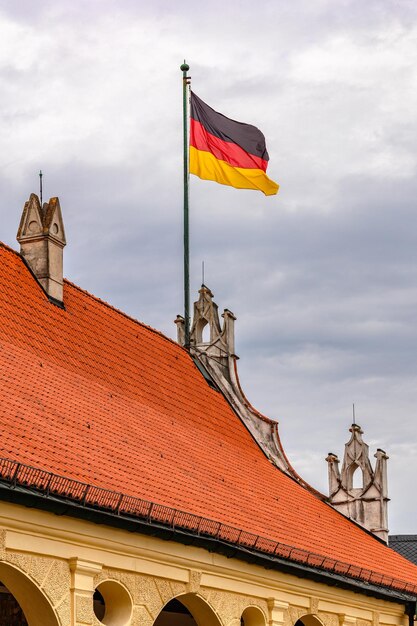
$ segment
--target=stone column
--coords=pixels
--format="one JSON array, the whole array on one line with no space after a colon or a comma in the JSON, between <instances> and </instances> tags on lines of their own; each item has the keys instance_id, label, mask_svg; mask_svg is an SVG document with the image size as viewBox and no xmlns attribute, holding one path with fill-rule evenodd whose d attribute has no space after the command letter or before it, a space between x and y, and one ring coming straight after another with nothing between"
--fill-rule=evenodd
<instances>
[{"instance_id":1,"label":"stone column","mask_svg":"<svg viewBox=\"0 0 417 626\"><path fill-rule=\"evenodd\" d=\"M71 581L71 626L83 626L85 625L92 626L94 613L93 608L94 578L102 569L102 565L75 557L70 559Z\"/></svg>"}]
</instances>

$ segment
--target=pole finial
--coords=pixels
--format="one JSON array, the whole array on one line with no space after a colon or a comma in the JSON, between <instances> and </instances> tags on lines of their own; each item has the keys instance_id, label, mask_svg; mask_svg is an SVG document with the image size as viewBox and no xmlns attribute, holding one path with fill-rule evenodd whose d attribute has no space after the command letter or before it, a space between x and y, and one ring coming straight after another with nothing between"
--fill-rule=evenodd
<instances>
[{"instance_id":1,"label":"pole finial","mask_svg":"<svg viewBox=\"0 0 417 626\"><path fill-rule=\"evenodd\" d=\"M186 62L184 58L184 63L180 66L180 70L183 72L187 72L190 68L188 64Z\"/></svg>"}]
</instances>

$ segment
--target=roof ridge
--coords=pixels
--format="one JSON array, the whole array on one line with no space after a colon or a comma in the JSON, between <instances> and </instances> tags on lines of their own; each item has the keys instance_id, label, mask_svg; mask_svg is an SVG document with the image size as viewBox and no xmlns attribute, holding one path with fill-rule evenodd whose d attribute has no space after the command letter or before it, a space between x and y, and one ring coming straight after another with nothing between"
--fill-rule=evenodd
<instances>
[{"instance_id":1,"label":"roof ridge","mask_svg":"<svg viewBox=\"0 0 417 626\"><path fill-rule=\"evenodd\" d=\"M2 247L6 249L7 251L11 252L17 256L17 257L22 258L21 254L19 252L8 245L0 240L0 247Z\"/></svg>"},{"instance_id":2,"label":"roof ridge","mask_svg":"<svg viewBox=\"0 0 417 626\"><path fill-rule=\"evenodd\" d=\"M397 535L389 535L389 539L392 541L403 542L417 542L417 534L412 535L408 534L399 534Z\"/></svg>"},{"instance_id":3,"label":"roof ridge","mask_svg":"<svg viewBox=\"0 0 417 626\"><path fill-rule=\"evenodd\" d=\"M150 331L158 335L167 341L171 343L188 354L185 348L159 330L131 316L99 297L93 294L66 278L64 278L64 282L90 298L112 310L124 317ZM20 253L1 241L0 242L0 246L17 256L23 263L24 260Z\"/></svg>"},{"instance_id":4,"label":"roof ridge","mask_svg":"<svg viewBox=\"0 0 417 626\"><path fill-rule=\"evenodd\" d=\"M99 297L93 294L66 278L64 278L64 283L65 283L76 289L85 295L119 314L124 317L150 331L160 336L164 339L168 341L184 351L188 354L185 348L159 330L143 322L128 314Z\"/></svg>"}]
</instances>

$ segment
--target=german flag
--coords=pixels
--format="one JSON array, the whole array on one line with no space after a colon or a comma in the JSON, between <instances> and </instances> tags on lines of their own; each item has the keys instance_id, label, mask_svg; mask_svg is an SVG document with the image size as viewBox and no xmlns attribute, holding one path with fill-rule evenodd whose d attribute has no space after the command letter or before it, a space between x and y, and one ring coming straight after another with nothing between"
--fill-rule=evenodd
<instances>
[{"instance_id":1,"label":"german flag","mask_svg":"<svg viewBox=\"0 0 417 626\"><path fill-rule=\"evenodd\" d=\"M210 180L237 188L260 190L266 195L272 195L277 194L279 187L276 183L267 177L266 172L269 158L266 148L265 137L259 129L251 125L235 121L215 111L201 100L191 91L190 132L190 173L194 174L203 179Z\"/></svg>"}]
</instances>

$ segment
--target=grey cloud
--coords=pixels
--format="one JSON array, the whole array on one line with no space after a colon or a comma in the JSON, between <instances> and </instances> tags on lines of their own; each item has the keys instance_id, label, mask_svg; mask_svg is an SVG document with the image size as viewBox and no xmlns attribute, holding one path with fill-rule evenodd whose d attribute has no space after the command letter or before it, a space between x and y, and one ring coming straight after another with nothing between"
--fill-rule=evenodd
<instances>
[{"instance_id":1,"label":"grey cloud","mask_svg":"<svg viewBox=\"0 0 417 626\"><path fill-rule=\"evenodd\" d=\"M416 25L416 5L406 2L319 2L264 2L252 12L253 3L229 3L219 18L222 2L204 2L196 14L194 2L106 2L2 2L1 14L11 42L0 66L2 97L0 135L4 147L0 175L2 240L16 248L15 235L23 203L38 186L38 169L44 170L44 197L60 196L69 243L65 251L65 274L73 281L117 307L174 337L174 317L182 309L182 149L180 64L185 55L190 63L195 91L213 107L237 119L257 124L265 132L271 159L268 173L282 185L280 194L272 199L195 179L191 180L192 289L195 296L201 281L201 261L205 261L206 283L213 289L220 308L228 307L237 315L236 338L242 384L254 405L279 421L284 444L297 469L314 485L326 490L326 465L323 458L330 449L342 453L354 401L367 438L389 451L393 531L413 531L406 516L416 515L403 490L404 471L417 471L415 409L417 399L416 342L417 278L414 85L416 75L408 53ZM12 28L24 29L25 55L13 35Z\"/></svg>"}]
</instances>

